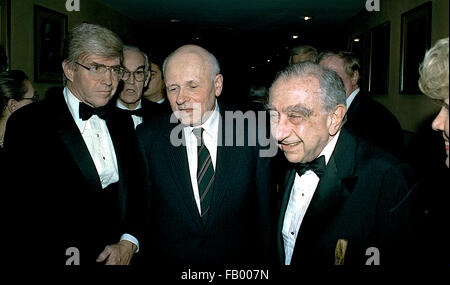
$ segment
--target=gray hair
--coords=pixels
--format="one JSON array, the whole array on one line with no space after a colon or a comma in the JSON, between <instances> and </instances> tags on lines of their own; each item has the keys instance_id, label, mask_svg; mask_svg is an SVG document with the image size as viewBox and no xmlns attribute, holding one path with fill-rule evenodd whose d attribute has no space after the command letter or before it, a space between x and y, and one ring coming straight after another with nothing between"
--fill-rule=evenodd
<instances>
[{"instance_id":1,"label":"gray hair","mask_svg":"<svg viewBox=\"0 0 450 285\"><path fill-rule=\"evenodd\" d=\"M295 78L301 78L311 76L318 79L322 94L322 103L324 111L328 112L332 111L334 107L340 104L346 105L346 93L344 85L339 75L335 72L322 67L317 64L310 62L304 62L288 66L277 74L269 93L272 93L272 89L276 82L283 80L287 80Z\"/></svg>"},{"instance_id":2,"label":"gray hair","mask_svg":"<svg viewBox=\"0 0 450 285\"><path fill-rule=\"evenodd\" d=\"M449 95L449 37L440 40L429 50L426 52L424 60L419 69L420 76L419 81L419 86L422 92L431 98L436 99L445 100Z\"/></svg>"},{"instance_id":3,"label":"gray hair","mask_svg":"<svg viewBox=\"0 0 450 285\"><path fill-rule=\"evenodd\" d=\"M139 49L138 47L134 46L124 45L123 47L123 51L133 51L141 53L145 59L145 71L148 71L150 68L150 64L149 59L146 53Z\"/></svg>"},{"instance_id":4,"label":"gray hair","mask_svg":"<svg viewBox=\"0 0 450 285\"><path fill-rule=\"evenodd\" d=\"M119 37L113 32L103 27L94 24L82 23L71 30L64 41L63 56L63 60L66 61L70 68L75 70L77 67L76 62L82 58L92 54L107 58L114 58L119 57L121 63L123 60L123 44ZM64 85L68 79L64 77Z\"/></svg>"},{"instance_id":5,"label":"gray hair","mask_svg":"<svg viewBox=\"0 0 450 285\"><path fill-rule=\"evenodd\" d=\"M319 63L323 60L329 57L337 57L343 60L344 68L345 71L348 76L352 77L355 71L357 71L361 74L360 69L361 71L361 67L360 62L357 56L353 52L345 51L340 51L336 52L332 51L325 51L321 53L320 53L318 57L318 63Z\"/></svg>"},{"instance_id":6,"label":"gray hair","mask_svg":"<svg viewBox=\"0 0 450 285\"><path fill-rule=\"evenodd\" d=\"M220 69L220 65L216 57L211 53L205 49L199 46L191 45L186 45L188 46L183 46L174 51L170 54L168 55L164 61L162 66L162 70L163 74L165 74L166 66L167 63L170 58L171 57L177 53L180 49L193 48L199 49L203 51L207 57L208 61L211 65L212 69L212 80L214 80L216 76L216 75L220 74L221 70Z\"/></svg>"},{"instance_id":7,"label":"gray hair","mask_svg":"<svg viewBox=\"0 0 450 285\"><path fill-rule=\"evenodd\" d=\"M295 55L299 55L303 54L312 53L313 54L313 58L312 62L317 63L318 56L318 52L317 51L313 46L307 45L300 45L302 46L297 46L291 49L289 52L290 57L289 58L289 64L292 64L292 57Z\"/></svg>"}]
</instances>

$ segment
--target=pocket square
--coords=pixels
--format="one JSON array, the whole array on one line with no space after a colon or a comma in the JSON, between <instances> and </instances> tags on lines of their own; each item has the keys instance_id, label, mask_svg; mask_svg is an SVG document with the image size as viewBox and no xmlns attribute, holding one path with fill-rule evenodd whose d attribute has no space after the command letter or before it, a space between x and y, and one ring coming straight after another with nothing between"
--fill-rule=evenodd
<instances>
[{"instance_id":1,"label":"pocket square","mask_svg":"<svg viewBox=\"0 0 450 285\"><path fill-rule=\"evenodd\" d=\"M348 240L346 239L338 239L335 250L335 265L344 265L345 257L346 252L348 244Z\"/></svg>"}]
</instances>

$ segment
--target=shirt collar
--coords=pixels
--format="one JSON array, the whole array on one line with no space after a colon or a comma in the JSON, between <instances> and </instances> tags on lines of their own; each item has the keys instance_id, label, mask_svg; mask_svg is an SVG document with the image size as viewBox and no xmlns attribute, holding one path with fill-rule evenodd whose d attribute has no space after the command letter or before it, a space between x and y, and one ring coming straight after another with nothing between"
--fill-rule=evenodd
<instances>
[{"instance_id":1,"label":"shirt collar","mask_svg":"<svg viewBox=\"0 0 450 285\"><path fill-rule=\"evenodd\" d=\"M131 110L129 109L122 104L119 99L117 99L116 104L117 107L124 110ZM140 100L138 106L134 109L132 110L137 110L142 108L142 100Z\"/></svg>"},{"instance_id":2,"label":"shirt collar","mask_svg":"<svg viewBox=\"0 0 450 285\"><path fill-rule=\"evenodd\" d=\"M194 128L199 128L199 127L203 128L207 135L214 138L217 137L218 133L218 129L220 113L220 110L216 100L215 104L215 108L214 110L208 119L200 125L193 127L195 126L186 126L186 127L189 131L190 134Z\"/></svg>"},{"instance_id":3,"label":"shirt collar","mask_svg":"<svg viewBox=\"0 0 450 285\"><path fill-rule=\"evenodd\" d=\"M340 129L335 136L332 139L325 147L322 151L319 156L324 155L326 164L328 164L330 158L335 148L338 138L340 134Z\"/></svg>"},{"instance_id":4,"label":"shirt collar","mask_svg":"<svg viewBox=\"0 0 450 285\"><path fill-rule=\"evenodd\" d=\"M346 100L347 110L349 109L351 104L358 93L359 93L360 89L361 88L356 88L358 89L354 90Z\"/></svg>"},{"instance_id":5,"label":"shirt collar","mask_svg":"<svg viewBox=\"0 0 450 285\"><path fill-rule=\"evenodd\" d=\"M75 122L80 130L83 130L85 125L87 121L83 121L79 116L79 105L81 101L73 95L73 94L68 87L65 87L63 92L66 103L73 118Z\"/></svg>"}]
</instances>

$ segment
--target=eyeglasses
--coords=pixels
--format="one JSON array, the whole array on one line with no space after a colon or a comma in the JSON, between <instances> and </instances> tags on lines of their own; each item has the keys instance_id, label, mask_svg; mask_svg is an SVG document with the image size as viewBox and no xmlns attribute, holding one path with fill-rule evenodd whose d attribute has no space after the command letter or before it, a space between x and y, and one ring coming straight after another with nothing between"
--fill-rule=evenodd
<instances>
[{"instance_id":1,"label":"eyeglasses","mask_svg":"<svg viewBox=\"0 0 450 285\"><path fill-rule=\"evenodd\" d=\"M34 97L27 98L25 97L20 100L31 100L33 102L39 102L40 96L39 98L39 94L35 91L34 95L32 96Z\"/></svg>"},{"instance_id":2,"label":"eyeglasses","mask_svg":"<svg viewBox=\"0 0 450 285\"><path fill-rule=\"evenodd\" d=\"M103 65L95 64L89 67L86 66L77 62L75 62L75 63L89 71L91 76L96 79L98 79L105 75L108 70L111 72L111 76L116 80L117 80L123 76L124 70L119 66L107 66Z\"/></svg>"},{"instance_id":3,"label":"eyeglasses","mask_svg":"<svg viewBox=\"0 0 450 285\"><path fill-rule=\"evenodd\" d=\"M125 81L129 80L131 77L132 74L134 79L134 80L140 82L146 81L145 80L148 73L143 70L139 70L132 72L129 71L125 69L124 68L122 76L122 80ZM150 72L150 76L151 78L151 74Z\"/></svg>"}]
</instances>

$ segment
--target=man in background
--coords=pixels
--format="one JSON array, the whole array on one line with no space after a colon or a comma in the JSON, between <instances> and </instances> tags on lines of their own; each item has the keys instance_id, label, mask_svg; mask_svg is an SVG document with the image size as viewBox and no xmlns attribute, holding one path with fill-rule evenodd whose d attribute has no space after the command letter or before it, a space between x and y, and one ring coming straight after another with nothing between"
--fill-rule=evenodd
<instances>
[{"instance_id":1,"label":"man in background","mask_svg":"<svg viewBox=\"0 0 450 285\"><path fill-rule=\"evenodd\" d=\"M358 59L352 52L328 52L320 53L318 61L320 65L336 72L341 78L344 84L346 93L347 121L344 127L379 147L389 152L400 159L404 159L405 143L403 132L401 127L395 116L384 106L361 92L359 85L361 67Z\"/></svg>"},{"instance_id":2,"label":"man in background","mask_svg":"<svg viewBox=\"0 0 450 285\"><path fill-rule=\"evenodd\" d=\"M289 58L289 64L302 63L300 62L310 61L314 63L316 63L317 62L318 54L317 50L313 47L309 45L303 45L301 46L297 46L291 49L289 52L290 57Z\"/></svg>"}]
</instances>

